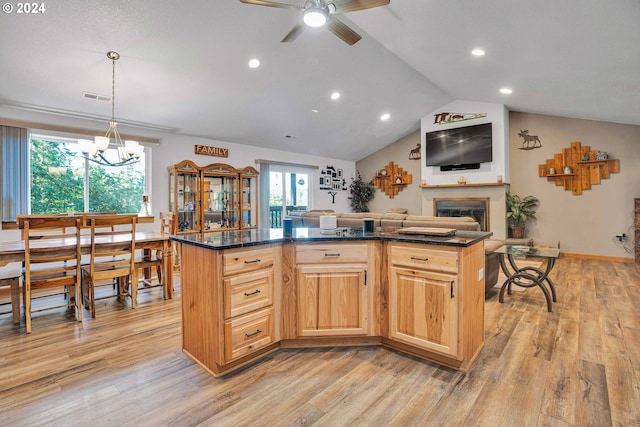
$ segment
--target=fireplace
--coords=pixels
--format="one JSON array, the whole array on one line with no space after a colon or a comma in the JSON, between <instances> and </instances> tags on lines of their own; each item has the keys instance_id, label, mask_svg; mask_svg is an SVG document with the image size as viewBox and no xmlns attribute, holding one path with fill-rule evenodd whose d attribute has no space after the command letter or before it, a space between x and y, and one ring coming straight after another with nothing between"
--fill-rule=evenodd
<instances>
[{"instance_id":1,"label":"fireplace","mask_svg":"<svg viewBox=\"0 0 640 427\"><path fill-rule=\"evenodd\" d=\"M489 223L489 198L434 198L434 215L438 217L459 217L468 216L474 218L480 225L482 231L490 230Z\"/></svg>"}]
</instances>

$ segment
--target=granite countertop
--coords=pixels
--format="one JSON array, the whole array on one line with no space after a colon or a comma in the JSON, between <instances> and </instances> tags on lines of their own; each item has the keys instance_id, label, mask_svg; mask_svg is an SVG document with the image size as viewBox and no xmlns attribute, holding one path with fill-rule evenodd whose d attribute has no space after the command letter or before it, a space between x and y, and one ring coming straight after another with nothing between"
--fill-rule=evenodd
<instances>
[{"instance_id":1,"label":"granite countertop","mask_svg":"<svg viewBox=\"0 0 640 427\"><path fill-rule=\"evenodd\" d=\"M320 228L295 228L292 233L285 236L282 229L259 229L201 233L186 234L171 236L170 239L178 242L218 250L287 242L316 242L377 240L403 242L460 247L467 247L482 241L490 237L493 233L478 231L456 231L454 235L446 236L431 236L400 234L394 231L380 230L366 233L360 228L339 228L331 234L321 233Z\"/></svg>"}]
</instances>

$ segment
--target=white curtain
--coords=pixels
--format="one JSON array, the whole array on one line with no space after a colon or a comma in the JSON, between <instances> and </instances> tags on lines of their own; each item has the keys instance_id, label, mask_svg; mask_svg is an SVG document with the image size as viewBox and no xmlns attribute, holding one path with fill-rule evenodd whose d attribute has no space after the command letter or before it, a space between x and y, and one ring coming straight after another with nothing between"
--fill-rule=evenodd
<instances>
[{"instance_id":1,"label":"white curtain","mask_svg":"<svg viewBox=\"0 0 640 427\"><path fill-rule=\"evenodd\" d=\"M1 130L1 144L0 153L2 169L2 221L15 221L17 214L21 214L28 213L29 199L29 142L28 129L5 126L0 126Z\"/></svg>"}]
</instances>

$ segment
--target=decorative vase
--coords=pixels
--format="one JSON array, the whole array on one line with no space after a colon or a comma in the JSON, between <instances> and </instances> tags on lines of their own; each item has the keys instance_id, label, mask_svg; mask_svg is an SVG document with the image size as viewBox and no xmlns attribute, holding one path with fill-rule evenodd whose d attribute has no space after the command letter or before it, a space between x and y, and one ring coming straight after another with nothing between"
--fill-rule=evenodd
<instances>
[{"instance_id":1,"label":"decorative vase","mask_svg":"<svg viewBox=\"0 0 640 427\"><path fill-rule=\"evenodd\" d=\"M334 215L320 215L319 220L320 230L321 234L334 234L337 227L337 217Z\"/></svg>"}]
</instances>

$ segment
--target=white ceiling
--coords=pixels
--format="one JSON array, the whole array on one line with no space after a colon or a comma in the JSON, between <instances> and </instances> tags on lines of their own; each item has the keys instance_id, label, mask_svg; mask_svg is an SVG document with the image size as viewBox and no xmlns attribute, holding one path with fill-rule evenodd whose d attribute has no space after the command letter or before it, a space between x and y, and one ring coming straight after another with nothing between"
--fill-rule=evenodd
<instances>
[{"instance_id":1,"label":"white ceiling","mask_svg":"<svg viewBox=\"0 0 640 427\"><path fill-rule=\"evenodd\" d=\"M325 29L307 29L292 43L279 43L300 17L299 11L242 4L237 0L112 0L69 0L45 3L46 11L40 14L0 14L0 106L92 118L91 127L106 130L111 104L83 98L82 91L111 96L111 64L105 53L114 49L122 55L116 66L116 117L120 122L181 134L356 161L418 129L420 118L456 99L504 104L511 110L640 125L640 0L391 0L391 5L342 15L341 19L364 37L351 47ZM246 65L253 56L261 59L261 68L251 69ZM473 57L469 52L478 46L488 51L484 57ZM506 97L497 91L504 86L512 87L514 93ZM334 90L343 94L337 102L328 98ZM392 115L385 123L378 119L385 111ZM305 0L290 0L301 5Z\"/></svg>"}]
</instances>

